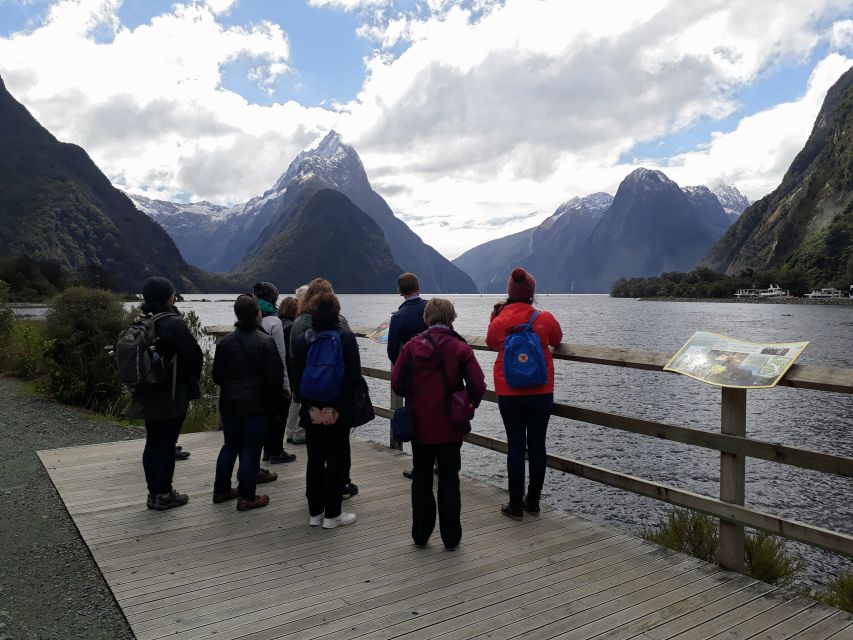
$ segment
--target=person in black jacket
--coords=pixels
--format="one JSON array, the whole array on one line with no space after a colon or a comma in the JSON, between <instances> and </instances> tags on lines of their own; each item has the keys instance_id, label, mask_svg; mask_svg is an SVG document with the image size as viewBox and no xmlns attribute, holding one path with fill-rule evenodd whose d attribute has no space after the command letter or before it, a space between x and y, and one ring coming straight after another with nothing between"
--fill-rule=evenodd
<instances>
[{"instance_id":1,"label":"person in black jacket","mask_svg":"<svg viewBox=\"0 0 853 640\"><path fill-rule=\"evenodd\" d=\"M306 478L306 492L309 508L309 525L329 529L354 523L357 519L355 513L342 513L342 487L347 475L347 456L355 393L361 374L359 350L354 333L341 326L339 301L332 292L324 292L312 297L305 311L311 316L312 330L292 336L294 367L293 389L298 395L301 404L300 423L306 430L308 460ZM344 376L337 399L331 402L319 402L305 394L302 383L314 334L326 330L333 330L339 334L344 368ZM327 419L335 421L330 424L315 424L317 413L328 409Z\"/></svg>"},{"instance_id":2,"label":"person in black jacket","mask_svg":"<svg viewBox=\"0 0 853 640\"><path fill-rule=\"evenodd\" d=\"M176 492L172 486L175 464L175 447L191 400L200 397L199 382L203 364L203 352L175 306L175 291L171 281L162 277L150 277L143 283L143 299L142 312L148 314L170 313L157 321L155 329L158 340L157 348L162 358L168 362L174 357L176 362L174 381L155 386L139 387L123 412L130 418L145 419L146 442L143 454L143 465L148 489L147 508L157 510L163 510L184 505L188 502L188 496Z\"/></svg>"},{"instance_id":3,"label":"person in black jacket","mask_svg":"<svg viewBox=\"0 0 853 640\"><path fill-rule=\"evenodd\" d=\"M212 372L214 382L220 386L220 413L224 437L224 443L217 460L213 502L218 504L238 497L237 509L241 511L265 506L270 502L267 495L256 496L261 452L265 437L268 418L278 399L284 380L284 367L275 341L260 328L261 312L255 296L243 294L235 300L236 330L224 337L217 345ZM237 477L239 486L236 490L231 487L231 479L235 463L239 456L240 461ZM276 479L276 474L270 474L272 480Z\"/></svg>"},{"instance_id":4,"label":"person in black jacket","mask_svg":"<svg viewBox=\"0 0 853 640\"><path fill-rule=\"evenodd\" d=\"M413 337L427 330L427 326L424 320L424 313L427 301L420 297L419 280L415 274L406 272L401 274L398 278L398 287L400 295L404 297L404 301L392 315L389 324L387 347L387 353L392 365L394 365L403 346ZM413 470L407 470L402 473L408 479L413 479Z\"/></svg>"}]
</instances>

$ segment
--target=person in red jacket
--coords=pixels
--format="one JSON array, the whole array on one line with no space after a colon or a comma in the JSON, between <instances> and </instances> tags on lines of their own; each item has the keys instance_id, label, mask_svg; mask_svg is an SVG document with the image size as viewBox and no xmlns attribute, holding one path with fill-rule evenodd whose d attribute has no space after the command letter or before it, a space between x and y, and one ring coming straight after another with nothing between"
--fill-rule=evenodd
<instances>
[{"instance_id":1,"label":"person in red jacket","mask_svg":"<svg viewBox=\"0 0 853 640\"><path fill-rule=\"evenodd\" d=\"M539 516L539 502L544 481L546 462L546 433L553 403L554 377L553 359L549 347L559 346L563 336L561 327L552 314L546 311L539 312L532 324L541 344L547 371L547 381L543 384L530 387L512 387L507 382L504 369L504 340L520 326L528 323L537 311L533 306L536 279L522 268L515 268L508 279L507 301L495 305L486 339L488 347L500 351L494 366L494 382L500 411L507 435L508 443L507 468L510 502L501 508L502 514L521 521L524 510L534 516ZM525 443L529 460L529 481L526 497L524 493L525 469L524 465Z\"/></svg>"},{"instance_id":2,"label":"person in red jacket","mask_svg":"<svg viewBox=\"0 0 853 640\"><path fill-rule=\"evenodd\" d=\"M413 412L414 434L412 440L413 464L412 501L413 518L412 535L414 543L420 547L425 546L435 527L436 501L433 492L433 465L438 464L438 512L441 538L447 550L455 550L461 541L461 500L459 482L461 444L465 435L470 432L470 422L453 422L451 418L450 394L465 387L474 406L478 406L486 390L483 373L470 346L451 328L456 315L453 305L449 300L434 298L427 303L424 310L424 320L429 329L413 337L404 345L394 365L391 383L395 392L405 397Z\"/></svg>"}]
</instances>

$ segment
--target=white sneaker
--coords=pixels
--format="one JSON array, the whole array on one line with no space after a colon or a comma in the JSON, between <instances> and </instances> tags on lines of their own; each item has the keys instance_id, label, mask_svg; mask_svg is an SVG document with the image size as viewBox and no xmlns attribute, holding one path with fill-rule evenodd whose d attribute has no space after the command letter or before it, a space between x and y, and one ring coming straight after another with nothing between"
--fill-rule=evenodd
<instances>
[{"instance_id":1,"label":"white sneaker","mask_svg":"<svg viewBox=\"0 0 853 640\"><path fill-rule=\"evenodd\" d=\"M324 514L320 514L316 516L309 516L309 526L321 526L324 522Z\"/></svg>"},{"instance_id":2,"label":"white sneaker","mask_svg":"<svg viewBox=\"0 0 853 640\"><path fill-rule=\"evenodd\" d=\"M322 525L324 529L332 529L340 526L344 526L352 524L358 519L355 513L341 513L338 517L332 518L324 518Z\"/></svg>"}]
</instances>

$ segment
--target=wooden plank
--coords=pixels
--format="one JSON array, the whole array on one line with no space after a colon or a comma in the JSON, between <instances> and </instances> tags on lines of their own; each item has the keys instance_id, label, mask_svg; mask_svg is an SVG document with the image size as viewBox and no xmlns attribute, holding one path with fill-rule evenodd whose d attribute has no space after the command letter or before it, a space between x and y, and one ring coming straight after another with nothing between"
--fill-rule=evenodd
<instances>
[{"instance_id":1,"label":"wooden plank","mask_svg":"<svg viewBox=\"0 0 853 640\"><path fill-rule=\"evenodd\" d=\"M808 635L808 630L817 628L822 624L827 622L832 618L840 617L841 611L818 605L813 605L792 617L773 626L751 637L750 640L789 640L793 638L802 638ZM841 627L839 623L832 632L838 631ZM821 636L822 640L826 637L828 632ZM828 625L824 625L825 630Z\"/></svg>"}]
</instances>

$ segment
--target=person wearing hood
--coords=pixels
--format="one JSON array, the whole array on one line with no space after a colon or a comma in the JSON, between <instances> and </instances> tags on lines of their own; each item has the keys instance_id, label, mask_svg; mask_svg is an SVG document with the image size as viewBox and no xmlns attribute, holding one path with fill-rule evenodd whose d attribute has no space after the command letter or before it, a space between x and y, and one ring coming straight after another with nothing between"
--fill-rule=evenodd
<instances>
[{"instance_id":1,"label":"person wearing hood","mask_svg":"<svg viewBox=\"0 0 853 640\"><path fill-rule=\"evenodd\" d=\"M160 511L187 504L189 496L176 492L172 486L176 456L176 444L191 400L200 397L199 382L203 365L203 352L175 306L175 290L171 281L163 277L150 277L144 282L142 290L144 302L141 309L144 314L166 314L156 322L157 350L166 362L175 358L174 379L168 384L141 387L136 390L124 412L128 418L145 420L146 442L143 454L143 465L148 489L147 508Z\"/></svg>"},{"instance_id":2,"label":"person wearing hood","mask_svg":"<svg viewBox=\"0 0 853 640\"><path fill-rule=\"evenodd\" d=\"M412 439L413 467L412 490L412 539L418 547L424 548L434 529L436 518L436 500L433 491L433 467L438 466L438 517L441 537L446 550L455 550L462 539L460 479L462 441L471 428L470 421L453 421L450 398L452 392L465 389L473 406L478 407L486 389L483 372L470 346L451 328L456 316L453 304L446 299L434 298L426 303L423 316L428 329L410 339L402 348L393 368L391 384L394 392L407 398L413 414L414 432Z\"/></svg>"},{"instance_id":3,"label":"person wearing hood","mask_svg":"<svg viewBox=\"0 0 853 640\"><path fill-rule=\"evenodd\" d=\"M489 348L499 351L494 367L494 382L500 412L505 428L508 444L507 467L510 502L502 507L501 512L516 521L522 520L524 512L537 517L540 512L539 503L544 482L546 463L546 432L553 405L554 375L553 359L550 347L558 347L563 337L563 332L556 318L549 312L536 310L533 306L536 282L533 276L521 268L515 268L508 279L506 301L497 303L494 307L487 333L486 342ZM537 353L520 351L516 358L505 361L506 339L512 334L527 333L519 330L529 323L538 340L535 346ZM540 377L536 384L519 386L517 377L511 375L516 366L524 366L537 360L541 364ZM529 459L529 481L525 495L525 448Z\"/></svg>"},{"instance_id":4,"label":"person wearing hood","mask_svg":"<svg viewBox=\"0 0 853 640\"><path fill-rule=\"evenodd\" d=\"M284 450L283 443L288 411L292 396L287 370L287 347L285 343L282 323L278 316L277 301L279 294L277 287L271 282L259 282L254 285L253 292L257 300L262 317L261 322L261 327L275 342L284 370L284 376L280 393L276 394L275 400L268 424L267 433L265 440L263 459L273 464L292 462L296 460L296 456Z\"/></svg>"}]
</instances>

